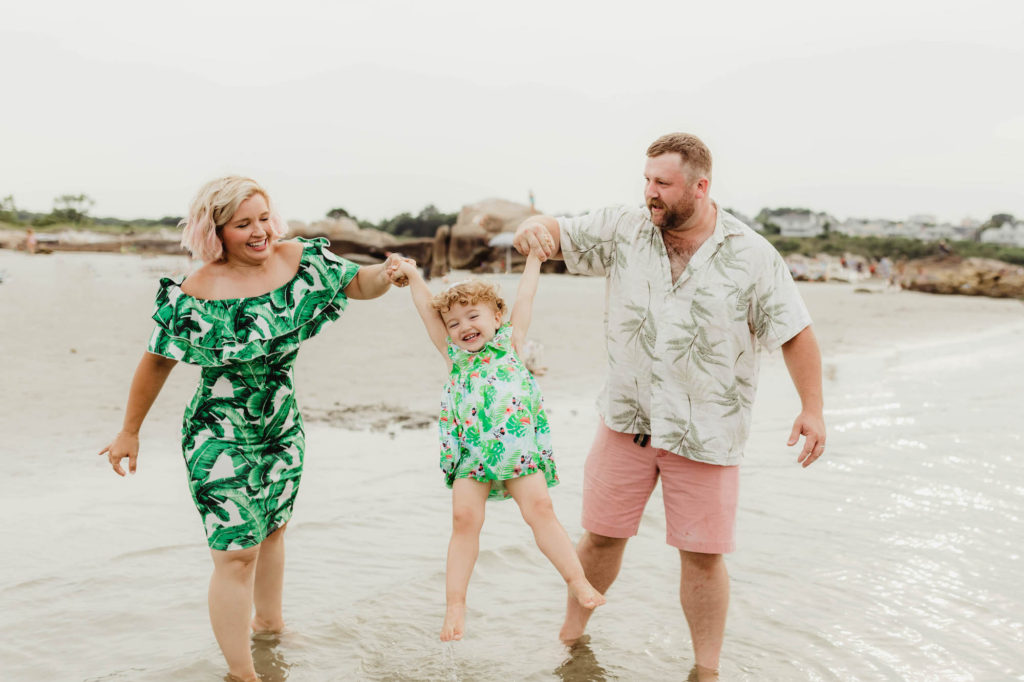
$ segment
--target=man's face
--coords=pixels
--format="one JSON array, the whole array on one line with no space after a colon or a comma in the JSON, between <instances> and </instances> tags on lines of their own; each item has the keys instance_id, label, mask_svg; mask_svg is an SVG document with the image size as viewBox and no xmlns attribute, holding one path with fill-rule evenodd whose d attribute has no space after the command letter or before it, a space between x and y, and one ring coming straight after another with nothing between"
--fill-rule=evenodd
<instances>
[{"instance_id":1,"label":"man's face","mask_svg":"<svg viewBox=\"0 0 1024 682\"><path fill-rule=\"evenodd\" d=\"M691 183L678 153L672 152L648 158L645 167L645 197L646 205L650 211L652 221L657 227L672 230L683 226L694 214L696 207L697 183Z\"/></svg>"}]
</instances>

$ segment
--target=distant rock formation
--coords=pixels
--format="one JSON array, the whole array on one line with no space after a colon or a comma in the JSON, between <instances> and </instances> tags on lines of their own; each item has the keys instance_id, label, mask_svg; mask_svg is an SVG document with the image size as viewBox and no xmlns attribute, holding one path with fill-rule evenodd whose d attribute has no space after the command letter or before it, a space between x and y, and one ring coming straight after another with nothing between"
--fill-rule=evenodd
<instances>
[{"instance_id":1,"label":"distant rock formation","mask_svg":"<svg viewBox=\"0 0 1024 682\"><path fill-rule=\"evenodd\" d=\"M450 270L448 255L449 246L451 235L451 229L448 225L443 225L438 228L432 246L432 254L429 272L430 277L444 277Z\"/></svg>"},{"instance_id":2,"label":"distant rock formation","mask_svg":"<svg viewBox=\"0 0 1024 682\"><path fill-rule=\"evenodd\" d=\"M360 228L356 222L348 218L328 219L317 221L308 225L300 221L289 221L289 229L288 236L313 237L322 236L327 238L333 242L337 240L350 242L363 245L367 249L382 249L393 250L398 241L396 237L380 230Z\"/></svg>"},{"instance_id":3,"label":"distant rock formation","mask_svg":"<svg viewBox=\"0 0 1024 682\"><path fill-rule=\"evenodd\" d=\"M289 232L287 236L298 236L310 238L322 236L331 240L330 251L363 265L379 262L386 258L388 253L397 252L416 260L419 266L429 268L433 243L432 239L415 239L403 240L381 230L360 228L356 222L348 218L321 220L308 225L299 221L289 221Z\"/></svg>"},{"instance_id":4,"label":"distant rock formation","mask_svg":"<svg viewBox=\"0 0 1024 682\"><path fill-rule=\"evenodd\" d=\"M1024 268L993 259L972 258L962 259L954 255L909 261L898 276L902 288L930 293L984 296L1000 298L1024 298Z\"/></svg>"},{"instance_id":5,"label":"distant rock formation","mask_svg":"<svg viewBox=\"0 0 1024 682\"><path fill-rule=\"evenodd\" d=\"M495 198L489 198L477 203L464 206L460 212L455 225L451 229L448 256L449 267L453 269L475 269L493 258L493 250L488 245L488 241L498 232L513 232L519 224L533 213L528 205Z\"/></svg>"}]
</instances>

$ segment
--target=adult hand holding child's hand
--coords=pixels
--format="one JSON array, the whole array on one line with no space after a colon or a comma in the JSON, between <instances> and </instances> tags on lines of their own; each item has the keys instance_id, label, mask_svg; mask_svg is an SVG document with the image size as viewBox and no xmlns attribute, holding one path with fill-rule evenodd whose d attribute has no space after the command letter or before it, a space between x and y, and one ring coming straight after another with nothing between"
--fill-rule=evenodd
<instances>
[{"instance_id":1,"label":"adult hand holding child's hand","mask_svg":"<svg viewBox=\"0 0 1024 682\"><path fill-rule=\"evenodd\" d=\"M534 252L542 262L553 256L555 251L555 245L547 227L539 220L535 218L529 218L517 228L513 240L513 245L521 255L529 255Z\"/></svg>"},{"instance_id":2,"label":"adult hand holding child's hand","mask_svg":"<svg viewBox=\"0 0 1024 682\"><path fill-rule=\"evenodd\" d=\"M397 253L389 253L385 265L385 273L393 285L400 287L408 286L409 282L409 276L408 269L416 267L414 260L403 256ZM403 273L403 265L407 266Z\"/></svg>"}]
</instances>

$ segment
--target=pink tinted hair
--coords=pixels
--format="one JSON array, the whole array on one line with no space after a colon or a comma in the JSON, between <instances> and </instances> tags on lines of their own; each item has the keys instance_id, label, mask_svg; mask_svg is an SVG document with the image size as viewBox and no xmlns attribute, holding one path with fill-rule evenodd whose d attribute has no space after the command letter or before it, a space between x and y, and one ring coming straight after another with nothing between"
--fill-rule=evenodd
<instances>
[{"instance_id":1,"label":"pink tinted hair","mask_svg":"<svg viewBox=\"0 0 1024 682\"><path fill-rule=\"evenodd\" d=\"M240 204L255 194L261 194L267 202L270 213L270 236L272 241L279 239L287 233L287 224L275 210L267 192L253 179L239 176L228 176L208 182L200 189L192 203L188 217L180 222L178 226L183 229L181 245L204 262L214 262L222 259L224 255L220 231L232 219Z\"/></svg>"}]
</instances>

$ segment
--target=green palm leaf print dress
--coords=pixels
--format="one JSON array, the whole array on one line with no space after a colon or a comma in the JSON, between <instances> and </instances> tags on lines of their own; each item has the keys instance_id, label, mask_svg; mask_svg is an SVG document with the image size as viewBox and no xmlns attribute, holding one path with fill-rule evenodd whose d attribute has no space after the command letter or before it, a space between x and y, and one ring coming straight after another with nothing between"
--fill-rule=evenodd
<instances>
[{"instance_id":1,"label":"green palm leaf print dress","mask_svg":"<svg viewBox=\"0 0 1024 682\"><path fill-rule=\"evenodd\" d=\"M539 472L543 474L549 488L558 483L549 427L540 390L534 378L519 358L512 344L512 326L506 323L499 328L494 337L480 351L472 352L459 348L448 339L447 353L452 363L450 375L443 389L439 419L440 465L448 487L459 477L492 482L488 499L506 499L510 496L504 484L506 480Z\"/></svg>"},{"instance_id":2,"label":"green palm leaf print dress","mask_svg":"<svg viewBox=\"0 0 1024 682\"><path fill-rule=\"evenodd\" d=\"M301 475L304 452L303 422L294 397L292 368L301 342L318 334L327 324L338 318L348 302L344 289L358 272L358 266L329 252L327 239L305 240L297 274L286 285L265 294L248 298L220 300L195 299L181 291L180 283L167 278L161 280L153 315L156 325L148 346L149 352L202 367L199 385L183 416L182 445L192 497L203 520L209 546L220 551L255 546L290 519Z\"/></svg>"}]
</instances>

